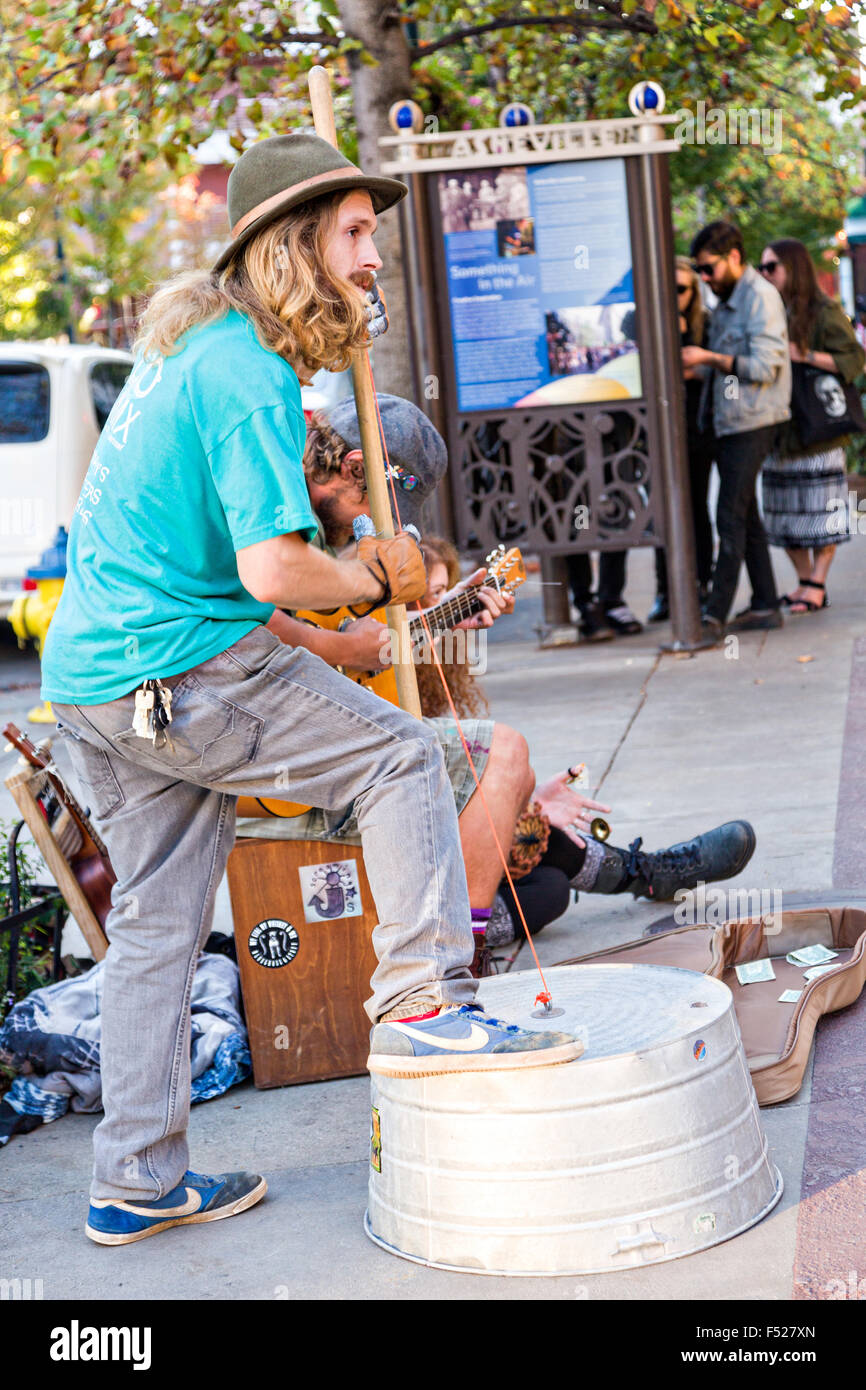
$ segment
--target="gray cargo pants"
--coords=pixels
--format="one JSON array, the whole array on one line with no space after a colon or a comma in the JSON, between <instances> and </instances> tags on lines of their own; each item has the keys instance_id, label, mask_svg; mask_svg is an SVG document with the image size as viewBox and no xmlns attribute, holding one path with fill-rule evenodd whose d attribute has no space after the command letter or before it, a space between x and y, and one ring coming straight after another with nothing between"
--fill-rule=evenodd
<instances>
[{"instance_id":1,"label":"gray cargo pants","mask_svg":"<svg viewBox=\"0 0 866 1390\"><path fill-rule=\"evenodd\" d=\"M196 960L211 928L215 894L234 840L236 796L275 795L324 808L336 834L353 803L361 833L365 865L380 920L371 938L378 961L366 1010L373 1021L402 1001L419 999L419 1013L442 1003L472 1003L477 985L468 971L474 944L454 799L437 737L420 722L348 680L304 649L287 647L261 626L224 652L173 681L171 744L159 749L133 732L134 693L102 705L55 705L59 731L54 746L57 764L105 840L117 879L106 929L110 940L104 984L101 1056L104 1116L95 1133L94 1198L156 1198L173 1189L189 1166L186 1135L190 1100L190 995Z\"/></svg>"}]
</instances>

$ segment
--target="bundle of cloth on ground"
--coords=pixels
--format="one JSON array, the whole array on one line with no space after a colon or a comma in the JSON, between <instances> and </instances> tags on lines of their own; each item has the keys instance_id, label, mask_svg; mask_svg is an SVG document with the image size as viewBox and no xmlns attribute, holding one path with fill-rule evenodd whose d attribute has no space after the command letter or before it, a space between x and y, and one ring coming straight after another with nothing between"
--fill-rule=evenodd
<instances>
[{"instance_id":1,"label":"bundle of cloth on ground","mask_svg":"<svg viewBox=\"0 0 866 1390\"><path fill-rule=\"evenodd\" d=\"M18 1073L0 1105L0 1147L13 1136L59 1118L69 1109L90 1114L101 1109L100 1037L104 961L84 974L34 991L12 1008L0 1031L0 1062ZM224 955L205 952L200 958L194 978L191 1009L191 1101L196 1102L214 1098L246 1078L252 1070L247 1035L240 1009L239 975L235 962Z\"/></svg>"}]
</instances>

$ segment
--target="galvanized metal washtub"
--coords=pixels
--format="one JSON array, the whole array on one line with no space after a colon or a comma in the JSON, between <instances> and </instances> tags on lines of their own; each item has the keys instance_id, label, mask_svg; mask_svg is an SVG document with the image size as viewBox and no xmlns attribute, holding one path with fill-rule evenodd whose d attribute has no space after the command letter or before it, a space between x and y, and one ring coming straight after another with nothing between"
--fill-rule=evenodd
<instances>
[{"instance_id":1,"label":"galvanized metal washtub","mask_svg":"<svg viewBox=\"0 0 866 1390\"><path fill-rule=\"evenodd\" d=\"M477 1273L532 1276L595 1273L665 1261L716 1245L754 1225L776 1205L782 1193L782 1178L770 1160L728 987L704 975L663 966L614 964L555 967L546 973L558 1016L537 1017L536 980L524 973L483 980L477 997L489 1013L525 1027L560 1030L582 1037L586 1049L579 1061L559 1066L414 1079L372 1076L373 1138L366 1231L372 1240L393 1254L435 1267Z\"/></svg>"}]
</instances>

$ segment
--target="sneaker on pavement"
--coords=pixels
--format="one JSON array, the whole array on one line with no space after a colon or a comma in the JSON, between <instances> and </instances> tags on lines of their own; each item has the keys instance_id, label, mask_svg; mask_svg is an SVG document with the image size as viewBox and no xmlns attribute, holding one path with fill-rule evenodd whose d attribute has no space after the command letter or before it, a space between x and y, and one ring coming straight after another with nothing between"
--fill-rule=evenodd
<instances>
[{"instance_id":1,"label":"sneaker on pavement","mask_svg":"<svg viewBox=\"0 0 866 1390\"><path fill-rule=\"evenodd\" d=\"M605 620L617 635L635 635L643 631L643 626L629 607L624 603L609 609L605 610Z\"/></svg>"},{"instance_id":2,"label":"sneaker on pavement","mask_svg":"<svg viewBox=\"0 0 866 1390\"><path fill-rule=\"evenodd\" d=\"M243 1172L206 1176L188 1171L178 1185L160 1199L146 1200L92 1199L85 1233L95 1242L105 1245L117 1245L135 1242L175 1226L208 1222L230 1217L256 1204L267 1193L267 1183L261 1176Z\"/></svg>"},{"instance_id":3,"label":"sneaker on pavement","mask_svg":"<svg viewBox=\"0 0 866 1390\"><path fill-rule=\"evenodd\" d=\"M739 613L727 625L729 631L767 630L781 628L784 622L780 609L756 609L750 608Z\"/></svg>"},{"instance_id":4,"label":"sneaker on pavement","mask_svg":"<svg viewBox=\"0 0 866 1390\"><path fill-rule=\"evenodd\" d=\"M710 883L734 877L746 866L755 850L756 838L752 826L747 821L732 821L724 824L687 842L682 842L653 854L641 850L642 840L640 836L625 850L607 844L592 892L608 894L627 892L656 901L670 901L679 890L692 890L701 882Z\"/></svg>"},{"instance_id":5,"label":"sneaker on pavement","mask_svg":"<svg viewBox=\"0 0 866 1390\"><path fill-rule=\"evenodd\" d=\"M447 1007L431 1018L381 1021L373 1027L367 1067L371 1072L398 1077L422 1077L463 1072L513 1069L560 1064L574 1060L583 1053L583 1042L566 1034L553 1031L530 1031L489 1016L477 1004Z\"/></svg>"}]
</instances>

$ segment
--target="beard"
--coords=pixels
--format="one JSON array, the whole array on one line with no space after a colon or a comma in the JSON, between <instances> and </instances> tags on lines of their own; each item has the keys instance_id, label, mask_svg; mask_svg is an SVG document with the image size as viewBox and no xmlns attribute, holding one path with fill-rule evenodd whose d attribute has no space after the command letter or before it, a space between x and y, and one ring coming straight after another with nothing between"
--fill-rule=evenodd
<instances>
[{"instance_id":1,"label":"beard","mask_svg":"<svg viewBox=\"0 0 866 1390\"><path fill-rule=\"evenodd\" d=\"M712 287L717 297L724 301L728 300L738 282L729 269L721 285Z\"/></svg>"},{"instance_id":2,"label":"beard","mask_svg":"<svg viewBox=\"0 0 866 1390\"><path fill-rule=\"evenodd\" d=\"M324 496L318 502L315 510L324 532L326 544L333 549L340 549L346 542L348 529L345 520L339 516L339 505L338 500L330 496Z\"/></svg>"}]
</instances>

